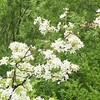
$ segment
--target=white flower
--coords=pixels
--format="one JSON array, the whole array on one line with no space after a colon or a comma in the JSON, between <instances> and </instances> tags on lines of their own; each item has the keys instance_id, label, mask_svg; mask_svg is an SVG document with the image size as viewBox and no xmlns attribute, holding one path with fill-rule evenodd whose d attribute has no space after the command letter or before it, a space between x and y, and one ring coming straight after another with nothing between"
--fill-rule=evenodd
<instances>
[{"instance_id":1,"label":"white flower","mask_svg":"<svg viewBox=\"0 0 100 100\"><path fill-rule=\"evenodd\" d=\"M100 26L100 16L98 17L93 21L96 25L96 26Z\"/></svg>"},{"instance_id":2,"label":"white flower","mask_svg":"<svg viewBox=\"0 0 100 100\"><path fill-rule=\"evenodd\" d=\"M68 24L69 27L73 28L74 26L74 24L70 22Z\"/></svg>"},{"instance_id":3,"label":"white flower","mask_svg":"<svg viewBox=\"0 0 100 100\"><path fill-rule=\"evenodd\" d=\"M14 92L13 92L11 100L20 100L20 95Z\"/></svg>"},{"instance_id":4,"label":"white flower","mask_svg":"<svg viewBox=\"0 0 100 100\"><path fill-rule=\"evenodd\" d=\"M61 60L58 58L52 58L50 61L56 66L61 66L62 64Z\"/></svg>"},{"instance_id":5,"label":"white flower","mask_svg":"<svg viewBox=\"0 0 100 100\"><path fill-rule=\"evenodd\" d=\"M60 15L60 19L67 17L66 16L66 14L64 13Z\"/></svg>"},{"instance_id":6,"label":"white flower","mask_svg":"<svg viewBox=\"0 0 100 100\"><path fill-rule=\"evenodd\" d=\"M7 78L6 82L6 86L7 88L10 84L11 86L12 80L11 78Z\"/></svg>"},{"instance_id":7,"label":"white flower","mask_svg":"<svg viewBox=\"0 0 100 100\"><path fill-rule=\"evenodd\" d=\"M100 9L99 9L95 12L100 13Z\"/></svg>"},{"instance_id":8,"label":"white flower","mask_svg":"<svg viewBox=\"0 0 100 100\"><path fill-rule=\"evenodd\" d=\"M15 66L16 65L15 61L13 62L11 62L10 65Z\"/></svg>"},{"instance_id":9,"label":"white flower","mask_svg":"<svg viewBox=\"0 0 100 100\"><path fill-rule=\"evenodd\" d=\"M58 32L60 30L55 27L50 25L50 21L47 20L40 17L38 17L34 20L34 24L38 24L39 26L39 31L40 31L42 35L44 35L48 32Z\"/></svg>"},{"instance_id":10,"label":"white flower","mask_svg":"<svg viewBox=\"0 0 100 100\"><path fill-rule=\"evenodd\" d=\"M47 50L45 51L41 51L41 53L45 55L45 59L49 59L54 58L57 56L55 55L54 55L52 50Z\"/></svg>"},{"instance_id":11,"label":"white flower","mask_svg":"<svg viewBox=\"0 0 100 100\"><path fill-rule=\"evenodd\" d=\"M32 91L32 86L30 80L31 79L27 79L26 83L24 85L25 89L26 87L28 91Z\"/></svg>"},{"instance_id":12,"label":"white flower","mask_svg":"<svg viewBox=\"0 0 100 100\"><path fill-rule=\"evenodd\" d=\"M65 73L70 74L71 74L70 66L71 64L69 61L65 60L64 59L63 64L61 67L61 72L67 74Z\"/></svg>"},{"instance_id":13,"label":"white flower","mask_svg":"<svg viewBox=\"0 0 100 100\"><path fill-rule=\"evenodd\" d=\"M45 71L45 75L44 73L42 76L45 80L52 79L51 74L51 72L49 71Z\"/></svg>"},{"instance_id":14,"label":"white flower","mask_svg":"<svg viewBox=\"0 0 100 100\"><path fill-rule=\"evenodd\" d=\"M18 93L13 92L12 95L11 100L30 100L30 97L26 95L26 91L20 91L22 92Z\"/></svg>"},{"instance_id":15,"label":"white flower","mask_svg":"<svg viewBox=\"0 0 100 100\"><path fill-rule=\"evenodd\" d=\"M12 77L13 75L14 70L10 70L12 71L7 71L7 77Z\"/></svg>"},{"instance_id":16,"label":"white flower","mask_svg":"<svg viewBox=\"0 0 100 100\"><path fill-rule=\"evenodd\" d=\"M68 28L68 25L65 24L63 27L64 29Z\"/></svg>"},{"instance_id":17,"label":"white flower","mask_svg":"<svg viewBox=\"0 0 100 100\"><path fill-rule=\"evenodd\" d=\"M39 29L41 33L41 34L45 35L46 32L50 30L50 25L49 24L50 22L46 20L43 21L43 22L39 24Z\"/></svg>"},{"instance_id":18,"label":"white flower","mask_svg":"<svg viewBox=\"0 0 100 100\"><path fill-rule=\"evenodd\" d=\"M34 58L32 56L28 46L24 43L16 42L12 42L14 43L11 43L9 47L12 51L12 55L11 58L16 59L23 58L24 56L26 60L34 60Z\"/></svg>"},{"instance_id":19,"label":"white flower","mask_svg":"<svg viewBox=\"0 0 100 100\"><path fill-rule=\"evenodd\" d=\"M73 51L73 53L77 50L83 47L84 47L84 45L82 41L75 35L74 35L72 31L70 31L66 30L64 34L64 36L66 39L68 44L71 44L70 53L72 53Z\"/></svg>"},{"instance_id":20,"label":"white flower","mask_svg":"<svg viewBox=\"0 0 100 100\"><path fill-rule=\"evenodd\" d=\"M25 63L20 63L18 66L19 68L26 71L27 72L28 71L32 71L33 67L34 68L30 63L24 62Z\"/></svg>"},{"instance_id":21,"label":"white flower","mask_svg":"<svg viewBox=\"0 0 100 100\"><path fill-rule=\"evenodd\" d=\"M0 65L4 65L3 64L7 65L9 60L9 57L2 57L2 59L0 61Z\"/></svg>"},{"instance_id":22,"label":"white flower","mask_svg":"<svg viewBox=\"0 0 100 100\"><path fill-rule=\"evenodd\" d=\"M76 72L79 70L79 66L74 64L71 64L71 69Z\"/></svg>"},{"instance_id":23,"label":"white flower","mask_svg":"<svg viewBox=\"0 0 100 100\"><path fill-rule=\"evenodd\" d=\"M13 91L13 88L10 87L2 91L1 98L6 97L7 97L7 100Z\"/></svg>"},{"instance_id":24,"label":"white flower","mask_svg":"<svg viewBox=\"0 0 100 100\"><path fill-rule=\"evenodd\" d=\"M65 41L60 38L56 40L55 41L55 42L51 44L51 47L59 52L62 52L60 51L65 52L63 51L67 52L71 47L72 46Z\"/></svg>"},{"instance_id":25,"label":"white flower","mask_svg":"<svg viewBox=\"0 0 100 100\"><path fill-rule=\"evenodd\" d=\"M51 47L59 52L62 52L60 51L64 52L65 50L65 52L69 51L70 53L74 52L73 53L80 48L84 47L84 45L82 41L76 36L72 33L72 31L65 30L67 31L64 33L64 37L67 39L65 41L60 38L55 41L55 42L51 44Z\"/></svg>"},{"instance_id":26,"label":"white flower","mask_svg":"<svg viewBox=\"0 0 100 100\"><path fill-rule=\"evenodd\" d=\"M68 11L70 9L68 8L63 8L63 10Z\"/></svg>"},{"instance_id":27,"label":"white flower","mask_svg":"<svg viewBox=\"0 0 100 100\"><path fill-rule=\"evenodd\" d=\"M43 67L39 64L38 66L34 67L34 74L38 77L42 75Z\"/></svg>"},{"instance_id":28,"label":"white flower","mask_svg":"<svg viewBox=\"0 0 100 100\"><path fill-rule=\"evenodd\" d=\"M58 32L61 28L61 22L59 22L57 26Z\"/></svg>"},{"instance_id":29,"label":"white flower","mask_svg":"<svg viewBox=\"0 0 100 100\"><path fill-rule=\"evenodd\" d=\"M41 23L42 22L42 18L40 17L36 17L38 18L34 19L34 25L38 23Z\"/></svg>"}]
</instances>

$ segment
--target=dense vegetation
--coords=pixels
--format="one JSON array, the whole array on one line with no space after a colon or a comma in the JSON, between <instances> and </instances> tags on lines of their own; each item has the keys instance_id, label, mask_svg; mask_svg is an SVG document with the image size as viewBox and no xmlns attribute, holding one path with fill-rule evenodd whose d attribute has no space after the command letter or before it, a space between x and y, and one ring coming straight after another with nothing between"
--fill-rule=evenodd
<instances>
[{"instance_id":1,"label":"dense vegetation","mask_svg":"<svg viewBox=\"0 0 100 100\"><path fill-rule=\"evenodd\" d=\"M33 86L33 91L28 94L32 97L34 97L38 95L47 99L51 97L55 99L56 100L100 100L100 28L94 28L90 25L96 17L96 11L100 6L100 0L48 0L0 0L0 58L1 58L10 54L10 51L8 47L11 42L16 41L22 42L31 45L31 43L34 47L34 45L38 48L49 48L50 43L46 43L42 40L47 40L48 38L51 42L53 41L59 37L63 35L59 32L59 35L55 33L44 36L42 36L38 30L38 28L33 24L34 20L37 16L41 16L42 17L50 20L53 25L56 25L59 19L59 15L63 12L63 8L67 7L71 10L69 10L68 21L69 21L75 24L74 32L78 35L85 45L82 49L78 51L74 54L67 54L59 53L58 56L63 60L67 58L70 61L79 65L80 69L78 73L71 75L69 80L60 84L55 83L57 82L46 81L42 79L37 79L33 78L31 81ZM9 66L0 66L0 75L5 75L7 70L10 70ZM35 54L35 64L41 63L43 60L40 54Z\"/></svg>"}]
</instances>

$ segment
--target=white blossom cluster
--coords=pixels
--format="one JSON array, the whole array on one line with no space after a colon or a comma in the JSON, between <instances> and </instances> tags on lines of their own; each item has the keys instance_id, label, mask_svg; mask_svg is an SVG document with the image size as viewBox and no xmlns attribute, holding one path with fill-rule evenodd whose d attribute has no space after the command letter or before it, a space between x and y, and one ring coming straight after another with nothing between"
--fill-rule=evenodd
<instances>
[{"instance_id":1,"label":"white blossom cluster","mask_svg":"<svg viewBox=\"0 0 100 100\"><path fill-rule=\"evenodd\" d=\"M66 30L64 34L65 40L65 41L60 38L56 40L55 41L55 42L51 44L51 47L58 51L59 52L65 52L69 51L70 53L74 53L76 50L81 48L85 46L84 45L82 41L75 35L74 35L72 31L70 31Z\"/></svg>"},{"instance_id":2,"label":"white blossom cluster","mask_svg":"<svg viewBox=\"0 0 100 100\"><path fill-rule=\"evenodd\" d=\"M12 56L10 57L14 59L23 58L25 55L25 59L28 60L33 60L33 58L29 49L31 49L24 43L15 42L11 43L9 47L12 51Z\"/></svg>"},{"instance_id":3,"label":"white blossom cluster","mask_svg":"<svg viewBox=\"0 0 100 100\"><path fill-rule=\"evenodd\" d=\"M13 54L9 57L3 57L0 61L0 65L6 64L4 65L10 65L12 66L12 70L11 71L7 71L7 75L5 76L8 78L2 78L1 76L0 81L0 100L8 100L10 97L11 95L11 99L9 100L30 100L30 97L26 95L28 91L32 91L32 87L30 83L30 79L28 78L33 74L32 70L33 71L34 66L32 66L29 62L29 61L34 59L30 51L30 48L24 43L14 42L10 44L9 48L11 49L12 53Z\"/></svg>"},{"instance_id":4,"label":"white blossom cluster","mask_svg":"<svg viewBox=\"0 0 100 100\"><path fill-rule=\"evenodd\" d=\"M47 20L40 17L37 17L34 21L34 25L38 24L39 25L39 29L42 35L43 34L44 35L48 32L58 32L60 29L61 22L58 23L57 27L52 26L50 25L50 21Z\"/></svg>"},{"instance_id":5,"label":"white blossom cluster","mask_svg":"<svg viewBox=\"0 0 100 100\"><path fill-rule=\"evenodd\" d=\"M69 74L71 74L73 72L77 72L79 69L78 65L73 64L70 62L66 60L62 61L57 57L56 56L53 52L52 50L48 50L44 51L42 49L41 53L44 54L46 61L47 61L46 64L39 65L35 67L34 68L34 72L35 70L34 75L35 73L36 77L40 78L38 77L43 78L47 80L50 79L53 81L57 81L60 82L67 81L69 78Z\"/></svg>"},{"instance_id":6,"label":"white blossom cluster","mask_svg":"<svg viewBox=\"0 0 100 100\"><path fill-rule=\"evenodd\" d=\"M74 28L74 24L70 22L67 23L69 24L64 24L63 27L63 29L67 30L72 29Z\"/></svg>"},{"instance_id":7,"label":"white blossom cluster","mask_svg":"<svg viewBox=\"0 0 100 100\"><path fill-rule=\"evenodd\" d=\"M0 90L0 92L2 92L2 94L0 95L0 97L1 95L0 100L8 100L11 94L12 96L10 100L30 100L29 96L27 96L26 92L27 90L23 87L21 86L19 87L14 91L13 92L13 88L10 87L4 90Z\"/></svg>"},{"instance_id":8,"label":"white blossom cluster","mask_svg":"<svg viewBox=\"0 0 100 100\"><path fill-rule=\"evenodd\" d=\"M97 26L99 26L100 28L100 16L98 17L93 21L96 25Z\"/></svg>"},{"instance_id":9,"label":"white blossom cluster","mask_svg":"<svg viewBox=\"0 0 100 100\"><path fill-rule=\"evenodd\" d=\"M99 26L100 28L100 9L99 9L96 11L99 16L93 21L95 25L95 26Z\"/></svg>"},{"instance_id":10,"label":"white blossom cluster","mask_svg":"<svg viewBox=\"0 0 100 100\"><path fill-rule=\"evenodd\" d=\"M62 61L54 54L52 50L41 50L40 52L43 54L46 61L46 63L40 65L40 63L38 66L34 66L29 63L29 60L23 60L26 54L29 59L30 59L30 55L32 59L30 60L33 60L31 53L29 49L29 47L22 43L14 42L12 43L11 43L10 47L12 51L12 55L17 55L17 51L19 56L19 57L17 61L16 59L15 61L16 57L15 58L11 56L8 60L6 58L9 58L7 57L5 57L5 62L4 59L4 57L0 64L9 64L11 65L13 69L11 71L7 71L7 77L6 79L0 78L0 98L1 100L5 99L5 100L10 98L11 95L11 100L24 100L26 97L26 100L30 100L30 98L27 94L28 91L32 91L32 86L31 86L29 77L32 75L32 76L36 76L38 78L44 78L46 80L50 79L51 80L54 82L55 81L61 82L66 81L69 79L69 74L71 74L73 72L77 72L79 69L78 65L73 64L70 62L66 60ZM22 49L22 51L24 55L22 59L22 55L19 55L19 53ZM22 44L22 48L20 47ZM23 52L24 49L25 52ZM11 64L14 63L16 64ZM28 52L28 56L27 54ZM25 84L24 82L25 80Z\"/></svg>"},{"instance_id":11,"label":"white blossom cluster","mask_svg":"<svg viewBox=\"0 0 100 100\"><path fill-rule=\"evenodd\" d=\"M58 29L59 32L60 29L64 29L65 31L64 35L65 39L66 40L59 38L56 40L55 41L55 42L51 44L51 47L55 49L53 50L57 50L59 52L68 52L69 51L71 53L75 53L75 51L83 47L84 47L84 45L82 41L74 34L72 30L74 26L74 24L70 22L68 22L68 24L60 22L59 22L57 26L58 27L54 29ZM38 24L40 24L39 27L40 33L41 31L41 29L45 29L45 31L42 31L42 34L46 35L45 34L49 29L50 31L50 24L49 26L50 23L51 22L44 19L40 18L42 17L37 17L34 22L34 24L40 23ZM60 15L60 17L61 19L67 16L68 10L70 9L67 8L62 9L64 10L64 13ZM48 24L45 24L46 23Z\"/></svg>"},{"instance_id":12,"label":"white blossom cluster","mask_svg":"<svg viewBox=\"0 0 100 100\"><path fill-rule=\"evenodd\" d=\"M60 19L62 19L66 17L68 12L69 8L63 8L64 12L64 13L60 15Z\"/></svg>"}]
</instances>

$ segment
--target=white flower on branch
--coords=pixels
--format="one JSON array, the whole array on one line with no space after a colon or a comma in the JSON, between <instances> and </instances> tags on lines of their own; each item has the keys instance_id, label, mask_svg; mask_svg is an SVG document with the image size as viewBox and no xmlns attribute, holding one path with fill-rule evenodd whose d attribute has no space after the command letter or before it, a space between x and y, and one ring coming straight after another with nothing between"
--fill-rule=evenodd
<instances>
[{"instance_id":1,"label":"white flower on branch","mask_svg":"<svg viewBox=\"0 0 100 100\"><path fill-rule=\"evenodd\" d=\"M34 59L32 55L31 54L30 49L29 51L30 48L24 43L15 42L11 43L9 47L12 51L12 55L11 58L16 59L22 58L25 57L25 60L33 60Z\"/></svg>"},{"instance_id":2,"label":"white flower on branch","mask_svg":"<svg viewBox=\"0 0 100 100\"><path fill-rule=\"evenodd\" d=\"M2 57L2 59L0 61L0 65L4 65L3 64L7 65L8 63L9 57Z\"/></svg>"},{"instance_id":3,"label":"white flower on branch","mask_svg":"<svg viewBox=\"0 0 100 100\"><path fill-rule=\"evenodd\" d=\"M56 40L55 41L55 42L51 44L51 47L59 52L62 52L60 51L65 52L70 51L68 52L73 53L77 50L83 47L84 47L84 45L82 41L76 36L74 35L72 31L70 31L66 30L64 34L65 40L65 41L60 38Z\"/></svg>"},{"instance_id":4,"label":"white flower on branch","mask_svg":"<svg viewBox=\"0 0 100 100\"><path fill-rule=\"evenodd\" d=\"M61 22L58 23L57 27L55 27L51 25L50 26L50 21L47 20L40 17L38 17L34 20L34 24L38 24L40 33L43 35L44 35L49 32L58 32L60 29Z\"/></svg>"},{"instance_id":5,"label":"white flower on branch","mask_svg":"<svg viewBox=\"0 0 100 100\"><path fill-rule=\"evenodd\" d=\"M95 25L100 27L100 16L98 17L93 21Z\"/></svg>"},{"instance_id":6,"label":"white flower on branch","mask_svg":"<svg viewBox=\"0 0 100 100\"><path fill-rule=\"evenodd\" d=\"M60 19L62 19L66 17L67 15L64 13L60 15Z\"/></svg>"}]
</instances>

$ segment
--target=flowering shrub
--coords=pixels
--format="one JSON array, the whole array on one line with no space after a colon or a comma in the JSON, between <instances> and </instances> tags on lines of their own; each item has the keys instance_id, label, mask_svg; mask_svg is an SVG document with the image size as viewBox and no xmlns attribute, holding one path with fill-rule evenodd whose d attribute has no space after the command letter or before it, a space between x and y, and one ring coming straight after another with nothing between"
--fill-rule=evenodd
<instances>
[{"instance_id":1,"label":"flowering shrub","mask_svg":"<svg viewBox=\"0 0 100 100\"><path fill-rule=\"evenodd\" d=\"M30 98L27 93L30 91L32 91L32 86L30 82L31 77L42 78L46 80L51 80L52 82L57 81L59 85L62 81L66 81L69 79L69 75L73 73L71 72L76 72L79 70L79 66L68 61L67 59L62 61L56 54L55 52L60 52L75 53L76 51L77 50L83 47L84 47L84 45L82 41L76 36L72 30L73 30L74 24L70 22L66 23L67 16L69 8L64 8L64 13L60 15L61 22L59 22L57 26L52 26L49 21L43 18L39 17L38 17L34 20L34 24L39 26L39 30L42 35L44 35L56 32L56 33L60 31L60 30L64 30L63 38L59 38L52 43L51 44L49 49L42 49L36 50L38 49L32 46L28 46L27 44L18 42L14 42L9 45L9 47L12 53L11 56L7 57L3 57L0 61L0 65L7 65L11 66L11 70L6 72L8 73L7 74L5 78L1 77L0 78L0 99L3 100L31 100L29 99L38 100L44 100L43 98L39 97L34 98ZM30 62L34 62L34 58L33 54L35 50L39 53L44 57L45 62L42 64L35 65Z\"/></svg>"}]
</instances>

